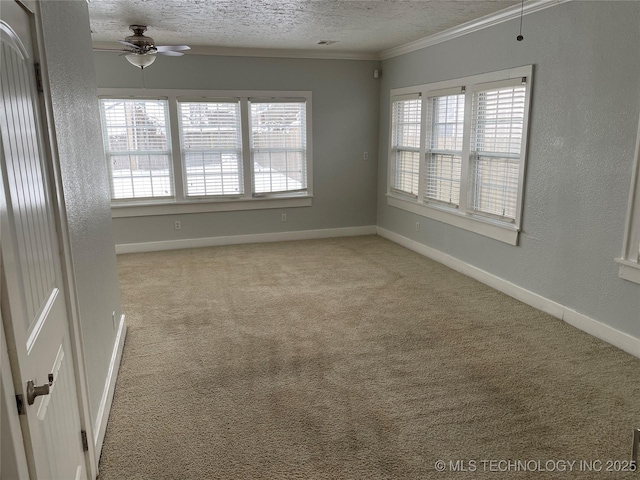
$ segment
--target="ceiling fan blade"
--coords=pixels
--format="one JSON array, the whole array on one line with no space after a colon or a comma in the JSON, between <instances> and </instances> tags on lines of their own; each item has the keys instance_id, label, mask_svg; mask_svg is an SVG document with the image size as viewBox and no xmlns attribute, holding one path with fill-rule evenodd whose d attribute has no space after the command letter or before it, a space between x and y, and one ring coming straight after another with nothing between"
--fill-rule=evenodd
<instances>
[{"instance_id":1,"label":"ceiling fan blade","mask_svg":"<svg viewBox=\"0 0 640 480\"><path fill-rule=\"evenodd\" d=\"M190 48L189 46L183 45L179 45L175 46L157 46L155 47L158 52L174 51L178 51L189 50Z\"/></svg>"},{"instance_id":2,"label":"ceiling fan blade","mask_svg":"<svg viewBox=\"0 0 640 480\"><path fill-rule=\"evenodd\" d=\"M118 42L124 45L135 49L139 49L140 47L129 42L123 41L124 40L119 40Z\"/></svg>"},{"instance_id":3,"label":"ceiling fan blade","mask_svg":"<svg viewBox=\"0 0 640 480\"><path fill-rule=\"evenodd\" d=\"M158 50L157 55L174 56L183 56L184 54L180 52L172 51L159 51Z\"/></svg>"}]
</instances>

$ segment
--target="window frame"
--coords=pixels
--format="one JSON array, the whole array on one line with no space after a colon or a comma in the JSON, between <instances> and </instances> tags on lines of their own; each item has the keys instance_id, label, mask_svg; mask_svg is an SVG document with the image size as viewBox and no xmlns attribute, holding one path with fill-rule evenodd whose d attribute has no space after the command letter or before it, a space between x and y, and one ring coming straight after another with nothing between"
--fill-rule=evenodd
<instances>
[{"instance_id":1,"label":"window frame","mask_svg":"<svg viewBox=\"0 0 640 480\"><path fill-rule=\"evenodd\" d=\"M419 95L422 99L421 150L419 179L420 183L419 196L415 199L391 189L394 172L393 168L391 144L392 128L390 123L389 150L387 180L387 204L435 220L513 245L517 245L521 230L530 110L533 81L533 65L528 65L514 68L477 75L414 86L390 89L390 122L393 117L393 104L396 98L408 95ZM474 92L491 88L492 84L499 85L510 82L514 84L525 79L526 84L523 120L523 131L519 160L518 183L515 218L510 221L473 211L471 190L472 184L471 130L472 102ZM427 200L424 195L427 173L427 124L427 112L431 98L457 92L465 94L462 158L459 205L445 204L436 200Z\"/></svg>"},{"instance_id":2,"label":"window frame","mask_svg":"<svg viewBox=\"0 0 640 480\"><path fill-rule=\"evenodd\" d=\"M638 131L635 150L634 164L632 168L631 183L630 187L624 239L621 256L615 260L619 265L619 277L632 282L640 284L640 117L638 123Z\"/></svg>"},{"instance_id":3,"label":"window frame","mask_svg":"<svg viewBox=\"0 0 640 480\"><path fill-rule=\"evenodd\" d=\"M299 207L312 206L313 191L312 91L307 91L205 90L98 88L98 101L104 98L130 100L139 99L149 99L166 100L168 104L168 120L167 129L170 137L173 180L173 196L165 198L123 199L111 199L112 214L113 218L175 214ZM235 195L186 196L184 165L181 149L179 101L227 101L236 98L240 104L244 193ZM253 183L251 161L250 135L251 129L249 114L249 98L271 98L275 101L304 101L306 112L306 191L302 191L254 195L252 187ZM110 169L108 181L112 181Z\"/></svg>"}]
</instances>

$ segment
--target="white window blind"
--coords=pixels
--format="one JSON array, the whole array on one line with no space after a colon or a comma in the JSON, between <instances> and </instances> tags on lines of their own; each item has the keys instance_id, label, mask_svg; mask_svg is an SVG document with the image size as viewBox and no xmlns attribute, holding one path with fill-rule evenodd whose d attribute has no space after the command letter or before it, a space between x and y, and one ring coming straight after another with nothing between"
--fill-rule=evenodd
<instances>
[{"instance_id":1,"label":"white window blind","mask_svg":"<svg viewBox=\"0 0 640 480\"><path fill-rule=\"evenodd\" d=\"M419 150L420 146L421 108L421 98L414 98L412 99L398 100L393 102L393 146L400 148L405 147Z\"/></svg>"},{"instance_id":2,"label":"white window blind","mask_svg":"<svg viewBox=\"0 0 640 480\"><path fill-rule=\"evenodd\" d=\"M279 101L250 99L251 151L253 170L253 182L254 194L260 195L286 192L305 191L307 187L306 105L304 101Z\"/></svg>"},{"instance_id":3,"label":"white window blind","mask_svg":"<svg viewBox=\"0 0 640 480\"><path fill-rule=\"evenodd\" d=\"M167 131L168 117L167 100L156 100L100 99L106 156L111 174L111 192L113 200L164 197L173 197L171 149Z\"/></svg>"},{"instance_id":4,"label":"white window blind","mask_svg":"<svg viewBox=\"0 0 640 480\"><path fill-rule=\"evenodd\" d=\"M201 102L179 101L179 129L186 196L199 196L236 195L243 193L242 168L242 140L239 102Z\"/></svg>"},{"instance_id":5,"label":"white window blind","mask_svg":"<svg viewBox=\"0 0 640 480\"><path fill-rule=\"evenodd\" d=\"M421 114L422 103L420 98L394 100L392 108L392 159L393 163L392 184L392 189L413 196L418 196L420 156Z\"/></svg>"},{"instance_id":6,"label":"white window blind","mask_svg":"<svg viewBox=\"0 0 640 480\"><path fill-rule=\"evenodd\" d=\"M513 220L516 215L526 96L526 86L518 82L518 85L491 88L474 92L473 97L472 127L471 134L472 175L472 207L474 211Z\"/></svg>"},{"instance_id":7,"label":"white window blind","mask_svg":"<svg viewBox=\"0 0 640 480\"><path fill-rule=\"evenodd\" d=\"M457 206L459 202L463 141L465 94L456 94L432 97L428 99L427 126L428 137L426 158L427 162L425 200L432 200Z\"/></svg>"}]
</instances>

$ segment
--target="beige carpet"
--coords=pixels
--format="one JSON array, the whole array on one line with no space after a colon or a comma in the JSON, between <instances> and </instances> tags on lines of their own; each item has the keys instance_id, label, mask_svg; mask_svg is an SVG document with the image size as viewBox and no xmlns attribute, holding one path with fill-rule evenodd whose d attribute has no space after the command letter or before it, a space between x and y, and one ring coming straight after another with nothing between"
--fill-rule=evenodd
<instances>
[{"instance_id":1,"label":"beige carpet","mask_svg":"<svg viewBox=\"0 0 640 480\"><path fill-rule=\"evenodd\" d=\"M640 427L640 360L456 272L374 235L364 237L221 247L119 256L122 296L129 329L100 465L100 479L387 479L636 478L640 476L605 472L608 460L629 461L633 427ZM436 460L446 461L444 474L436 471ZM521 461L514 467L500 460ZM451 472L452 467L476 471Z\"/></svg>"}]
</instances>

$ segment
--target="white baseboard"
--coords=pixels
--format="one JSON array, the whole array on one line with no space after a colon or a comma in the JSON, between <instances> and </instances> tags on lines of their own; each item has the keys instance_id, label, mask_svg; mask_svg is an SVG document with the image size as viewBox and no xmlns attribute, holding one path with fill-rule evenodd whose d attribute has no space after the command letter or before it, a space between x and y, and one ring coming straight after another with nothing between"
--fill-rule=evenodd
<instances>
[{"instance_id":1,"label":"white baseboard","mask_svg":"<svg viewBox=\"0 0 640 480\"><path fill-rule=\"evenodd\" d=\"M365 226L312 230L294 231L215 237L162 241L116 245L116 254L146 252L178 249L197 248L226 245L301 240L364 235L375 235L377 231L376 226Z\"/></svg>"},{"instance_id":2,"label":"white baseboard","mask_svg":"<svg viewBox=\"0 0 640 480\"><path fill-rule=\"evenodd\" d=\"M632 336L547 298L523 288L443 252L400 235L381 227L377 227L377 234L413 251L432 259L529 305L562 320L575 327L625 351L630 354L640 358L640 339Z\"/></svg>"},{"instance_id":3,"label":"white baseboard","mask_svg":"<svg viewBox=\"0 0 640 480\"><path fill-rule=\"evenodd\" d=\"M121 315L118 331L110 362L107 376L102 396L97 414L93 431L96 456L96 461L99 462L112 403L119 369L127 330L125 315Z\"/></svg>"},{"instance_id":4,"label":"white baseboard","mask_svg":"<svg viewBox=\"0 0 640 480\"><path fill-rule=\"evenodd\" d=\"M640 358L640 339L620 331L610 326L576 311L565 307L562 319L567 323L587 333L621 349L639 358Z\"/></svg>"}]
</instances>

